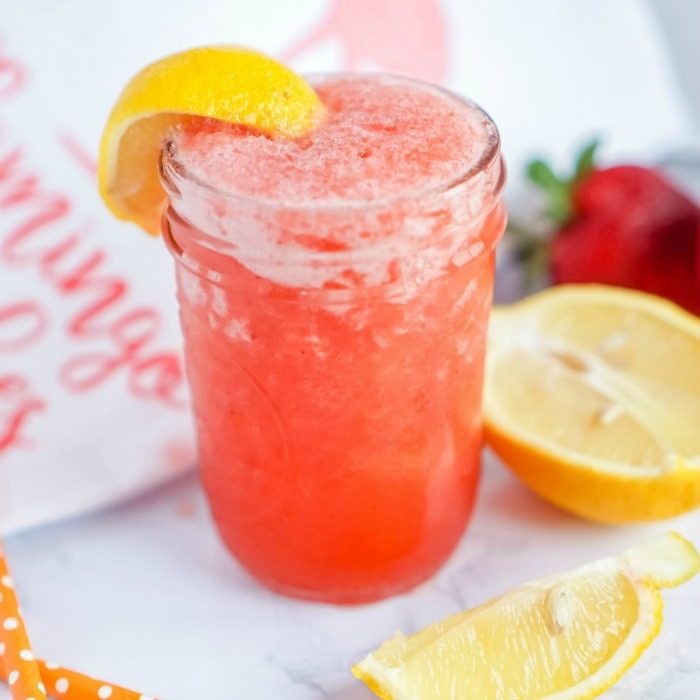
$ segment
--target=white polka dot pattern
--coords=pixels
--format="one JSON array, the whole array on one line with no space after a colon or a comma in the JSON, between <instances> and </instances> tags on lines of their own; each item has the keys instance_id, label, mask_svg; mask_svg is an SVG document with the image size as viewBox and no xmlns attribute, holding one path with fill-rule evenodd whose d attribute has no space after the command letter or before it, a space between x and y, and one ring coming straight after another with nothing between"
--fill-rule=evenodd
<instances>
[{"instance_id":1,"label":"white polka dot pattern","mask_svg":"<svg viewBox=\"0 0 700 700\"><path fill-rule=\"evenodd\" d=\"M55 663L36 660L31 650L14 591L14 585L9 573L2 549L0 546L0 680L6 680L9 684L13 700L47 700L47 687L52 690L52 696L64 700L157 700L153 696L141 694L113 684L104 682L62 667Z\"/></svg>"},{"instance_id":2,"label":"white polka dot pattern","mask_svg":"<svg viewBox=\"0 0 700 700\"><path fill-rule=\"evenodd\" d=\"M156 700L155 696L138 693L112 683L106 683L63 667L56 663L37 660L37 662L42 680L37 685L38 690L46 696L46 686L51 691L50 695L61 700ZM8 678L8 674L4 671L2 655L0 650L0 681ZM37 695L33 700L38 700L41 695ZM22 700L30 700L28 696Z\"/></svg>"},{"instance_id":3,"label":"white polka dot pattern","mask_svg":"<svg viewBox=\"0 0 700 700\"><path fill-rule=\"evenodd\" d=\"M14 589L14 583L9 571L3 550L0 547L0 642L2 646L2 654L0 665L10 687L12 700L46 700L46 695L40 688L41 678L39 668L33 656Z\"/></svg>"}]
</instances>

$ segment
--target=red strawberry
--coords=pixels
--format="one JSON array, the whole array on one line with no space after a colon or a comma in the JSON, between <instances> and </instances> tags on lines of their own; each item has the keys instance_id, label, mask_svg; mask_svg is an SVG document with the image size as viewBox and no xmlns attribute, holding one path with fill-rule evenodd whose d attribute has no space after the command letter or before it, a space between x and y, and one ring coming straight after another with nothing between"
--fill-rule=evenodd
<instances>
[{"instance_id":1,"label":"red strawberry","mask_svg":"<svg viewBox=\"0 0 700 700\"><path fill-rule=\"evenodd\" d=\"M549 195L547 215L556 224L549 241L549 266L553 283L579 283L594 282L634 288L666 297L700 314L700 208L656 170L637 166L619 166L601 169L595 167L593 161L596 144L592 144L581 154L574 176L567 180L559 179L542 161L534 161L528 168L529 177Z\"/></svg>"}]
</instances>

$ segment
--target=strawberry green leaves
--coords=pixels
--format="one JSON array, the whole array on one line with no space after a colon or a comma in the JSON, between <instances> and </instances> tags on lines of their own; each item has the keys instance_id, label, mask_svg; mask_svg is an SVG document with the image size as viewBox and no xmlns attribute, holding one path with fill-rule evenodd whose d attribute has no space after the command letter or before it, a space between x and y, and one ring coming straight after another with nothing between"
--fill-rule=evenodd
<instances>
[{"instance_id":1,"label":"strawberry green leaves","mask_svg":"<svg viewBox=\"0 0 700 700\"><path fill-rule=\"evenodd\" d=\"M545 161L538 159L532 161L528 164L526 172L529 179L547 195L547 203L544 215L558 224L565 224L572 217L572 198L574 189L595 169L595 155L600 141L596 139L586 145L579 154L572 175L566 178L558 176Z\"/></svg>"}]
</instances>

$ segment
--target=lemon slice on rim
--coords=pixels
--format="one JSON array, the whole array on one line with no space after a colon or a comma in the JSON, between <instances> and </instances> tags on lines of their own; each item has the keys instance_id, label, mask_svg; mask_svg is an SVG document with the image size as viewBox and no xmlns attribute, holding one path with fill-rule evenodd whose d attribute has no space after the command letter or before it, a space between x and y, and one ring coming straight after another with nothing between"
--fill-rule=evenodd
<instances>
[{"instance_id":1,"label":"lemon slice on rim","mask_svg":"<svg viewBox=\"0 0 700 700\"><path fill-rule=\"evenodd\" d=\"M170 128L189 117L211 118L250 127L269 134L296 137L314 127L323 111L319 98L307 82L285 66L259 52L235 46L215 46L195 48L166 57L142 69L124 88L109 116L100 144L98 170L99 191L108 208L118 218L134 222L150 233L157 234L165 196L159 181L158 164L163 138Z\"/></svg>"},{"instance_id":2,"label":"lemon slice on rim","mask_svg":"<svg viewBox=\"0 0 700 700\"><path fill-rule=\"evenodd\" d=\"M520 479L542 497L564 509L591 520L614 523L650 520L677 515L700 505L700 319L657 297L619 288L590 285L555 287L513 305L497 308L490 321L484 406L486 441Z\"/></svg>"},{"instance_id":3,"label":"lemon slice on rim","mask_svg":"<svg viewBox=\"0 0 700 700\"><path fill-rule=\"evenodd\" d=\"M441 700L452 697L467 700L586 700L597 696L619 679L639 657L661 629L663 603L659 589L679 585L700 571L700 557L692 544L676 533L670 533L628 550L618 557L599 560L572 571L533 581L479 607L459 613L407 637L399 632L354 667L352 672L384 700Z\"/></svg>"}]
</instances>

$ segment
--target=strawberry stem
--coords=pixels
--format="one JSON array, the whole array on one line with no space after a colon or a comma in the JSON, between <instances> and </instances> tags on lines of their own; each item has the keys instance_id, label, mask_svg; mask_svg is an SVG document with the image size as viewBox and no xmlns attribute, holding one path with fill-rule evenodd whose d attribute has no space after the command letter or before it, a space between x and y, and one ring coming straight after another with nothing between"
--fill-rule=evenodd
<instances>
[{"instance_id":1,"label":"strawberry stem","mask_svg":"<svg viewBox=\"0 0 700 700\"><path fill-rule=\"evenodd\" d=\"M526 170L528 178L538 187L545 192L548 198L547 204L544 214L557 225L561 225L567 222L572 216L572 196L574 188L595 168L595 156L599 143L599 139L595 139L584 146L578 157L572 176L566 177L558 176L547 163L540 159L533 160L528 165Z\"/></svg>"},{"instance_id":2,"label":"strawberry stem","mask_svg":"<svg viewBox=\"0 0 700 700\"><path fill-rule=\"evenodd\" d=\"M548 164L541 160L534 160L528 164L526 172L530 180L547 194L547 204L544 214L558 224L564 223L571 215L571 190L569 181L561 178L556 175Z\"/></svg>"},{"instance_id":3,"label":"strawberry stem","mask_svg":"<svg viewBox=\"0 0 700 700\"><path fill-rule=\"evenodd\" d=\"M573 195L575 188L596 168L595 157L600 141L596 138L586 144L578 155L572 174L567 177L557 175L543 159L535 159L527 165L526 172L529 179L546 194L546 203L543 217L549 222L549 226L539 233L528 229L510 219L507 232L513 244L514 257L524 268L524 280L526 288L531 289L539 283L548 271L549 263L549 250L551 242L558 232L573 217Z\"/></svg>"},{"instance_id":4,"label":"strawberry stem","mask_svg":"<svg viewBox=\"0 0 700 700\"><path fill-rule=\"evenodd\" d=\"M575 168L572 184L576 187L596 166L595 160L596 152L600 144L599 138L595 138L585 146L580 153Z\"/></svg>"}]
</instances>

